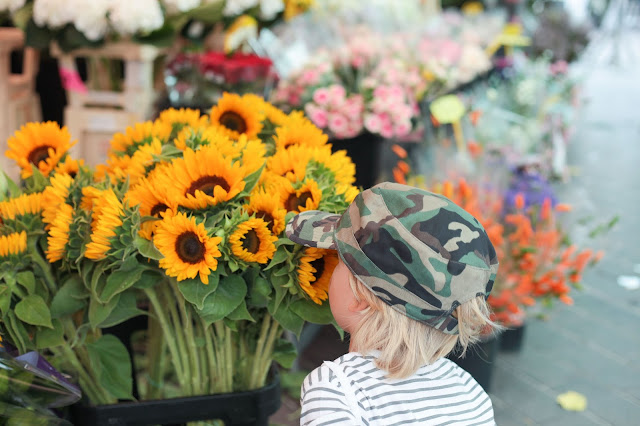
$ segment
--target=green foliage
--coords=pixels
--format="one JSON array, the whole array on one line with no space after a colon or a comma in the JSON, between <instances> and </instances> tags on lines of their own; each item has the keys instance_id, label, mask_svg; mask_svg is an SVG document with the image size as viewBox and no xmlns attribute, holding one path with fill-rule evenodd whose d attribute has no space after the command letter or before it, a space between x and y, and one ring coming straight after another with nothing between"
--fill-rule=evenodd
<instances>
[{"instance_id":1,"label":"green foliage","mask_svg":"<svg viewBox=\"0 0 640 426\"><path fill-rule=\"evenodd\" d=\"M100 385L112 395L118 399L133 400L132 389L131 361L125 346L121 343L119 339L112 335L104 335L97 340L86 345L92 366L98 374Z\"/></svg>"},{"instance_id":2,"label":"green foliage","mask_svg":"<svg viewBox=\"0 0 640 426\"><path fill-rule=\"evenodd\" d=\"M247 293L247 286L243 278L239 275L230 275L220 280L217 290L206 297L204 302L203 309L196 309L197 312L206 323L210 324L223 319L234 311L243 301Z\"/></svg>"},{"instance_id":3,"label":"green foliage","mask_svg":"<svg viewBox=\"0 0 640 426\"><path fill-rule=\"evenodd\" d=\"M29 295L16 304L15 311L16 316L22 321L28 324L53 328L50 310L44 299L37 295Z\"/></svg>"}]
</instances>

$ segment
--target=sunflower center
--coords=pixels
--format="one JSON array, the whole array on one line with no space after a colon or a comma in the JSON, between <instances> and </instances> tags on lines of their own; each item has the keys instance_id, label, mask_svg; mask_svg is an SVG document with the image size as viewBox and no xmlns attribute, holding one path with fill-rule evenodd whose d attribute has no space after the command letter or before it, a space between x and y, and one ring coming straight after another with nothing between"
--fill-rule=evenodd
<instances>
[{"instance_id":1,"label":"sunflower center","mask_svg":"<svg viewBox=\"0 0 640 426\"><path fill-rule=\"evenodd\" d=\"M204 260L205 248L204 244L200 241L198 237L194 232L189 231L183 233L176 239L175 250L179 258L185 263L196 264Z\"/></svg>"},{"instance_id":2,"label":"sunflower center","mask_svg":"<svg viewBox=\"0 0 640 426\"><path fill-rule=\"evenodd\" d=\"M324 256L320 258L315 260L311 262L311 266L316 270L315 276L317 281L321 277L325 269L325 263Z\"/></svg>"},{"instance_id":3,"label":"sunflower center","mask_svg":"<svg viewBox=\"0 0 640 426\"><path fill-rule=\"evenodd\" d=\"M287 198L285 202L285 206L288 211L298 211L300 207L305 207L308 199L312 198L311 192L307 192L302 193L298 198L294 192Z\"/></svg>"},{"instance_id":4,"label":"sunflower center","mask_svg":"<svg viewBox=\"0 0 640 426\"><path fill-rule=\"evenodd\" d=\"M54 148L48 145L44 145L36 148L29 153L28 158L29 162L37 166L41 161L46 161L49 156L48 152L49 148Z\"/></svg>"},{"instance_id":5,"label":"sunflower center","mask_svg":"<svg viewBox=\"0 0 640 426\"><path fill-rule=\"evenodd\" d=\"M247 129L247 125L243 117L237 113L233 111L227 111L220 115L219 121L222 125L231 130L236 131L239 133L245 133Z\"/></svg>"},{"instance_id":6,"label":"sunflower center","mask_svg":"<svg viewBox=\"0 0 640 426\"><path fill-rule=\"evenodd\" d=\"M267 224L268 228L273 232L274 220L273 216L270 214L266 212L262 211L259 211L255 212L255 217L264 220Z\"/></svg>"},{"instance_id":7,"label":"sunflower center","mask_svg":"<svg viewBox=\"0 0 640 426\"><path fill-rule=\"evenodd\" d=\"M161 203L157 203L159 204L154 205L150 212L151 217L152 216L159 217L161 213L167 210L168 208L167 204Z\"/></svg>"},{"instance_id":8,"label":"sunflower center","mask_svg":"<svg viewBox=\"0 0 640 426\"><path fill-rule=\"evenodd\" d=\"M216 186L222 187L225 191L229 191L230 187L226 180L220 177L216 176L205 176L200 178L193 182L187 191L187 194L194 195L197 190L204 192L207 196L214 196L214 190Z\"/></svg>"},{"instance_id":9,"label":"sunflower center","mask_svg":"<svg viewBox=\"0 0 640 426\"><path fill-rule=\"evenodd\" d=\"M256 254L259 250L260 241L258 236L255 230L251 229L245 235L242 241L242 247L252 254Z\"/></svg>"}]
</instances>

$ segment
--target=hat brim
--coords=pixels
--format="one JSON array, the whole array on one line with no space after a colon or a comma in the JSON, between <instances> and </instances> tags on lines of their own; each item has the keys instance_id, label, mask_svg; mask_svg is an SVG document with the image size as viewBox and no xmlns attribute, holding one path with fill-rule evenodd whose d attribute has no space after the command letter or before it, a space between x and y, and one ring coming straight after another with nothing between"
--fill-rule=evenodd
<instances>
[{"instance_id":1,"label":"hat brim","mask_svg":"<svg viewBox=\"0 0 640 426\"><path fill-rule=\"evenodd\" d=\"M295 243L310 247L314 247L324 249L330 249L337 250L335 239L335 230L342 215L315 210L302 212L289 221L286 227L286 233L289 239Z\"/></svg>"}]
</instances>

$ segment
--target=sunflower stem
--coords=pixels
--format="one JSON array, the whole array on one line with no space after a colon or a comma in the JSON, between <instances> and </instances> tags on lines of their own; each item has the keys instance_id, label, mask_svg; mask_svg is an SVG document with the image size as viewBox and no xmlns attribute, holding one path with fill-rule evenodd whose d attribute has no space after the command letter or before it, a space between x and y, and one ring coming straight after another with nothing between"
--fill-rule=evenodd
<instances>
[{"instance_id":1,"label":"sunflower stem","mask_svg":"<svg viewBox=\"0 0 640 426\"><path fill-rule=\"evenodd\" d=\"M146 399L158 399L162 397L161 383L162 383L166 358L162 328L155 315L155 309L153 305L149 308L148 332L149 336L149 382L147 386Z\"/></svg>"},{"instance_id":2,"label":"sunflower stem","mask_svg":"<svg viewBox=\"0 0 640 426\"><path fill-rule=\"evenodd\" d=\"M43 273L46 284L49 291L54 295L57 291L56 279L52 274L49 263L41 256L38 249L36 239L32 239L28 242L30 254L32 254L32 258L35 264L37 264Z\"/></svg>"},{"instance_id":3,"label":"sunflower stem","mask_svg":"<svg viewBox=\"0 0 640 426\"><path fill-rule=\"evenodd\" d=\"M249 382L249 389L255 389L258 375L258 370L261 363L261 358L260 354L263 352L271 321L271 317L269 314L265 314L263 320L259 337L257 344L256 343L255 353L253 357L253 362L252 371Z\"/></svg>"},{"instance_id":4,"label":"sunflower stem","mask_svg":"<svg viewBox=\"0 0 640 426\"><path fill-rule=\"evenodd\" d=\"M199 361L195 339L193 324L189 308L186 301L176 286L172 285L171 288L172 289L180 311L185 332L185 347L190 358L191 374L191 383L193 394L201 394L200 371Z\"/></svg>"},{"instance_id":5,"label":"sunflower stem","mask_svg":"<svg viewBox=\"0 0 640 426\"><path fill-rule=\"evenodd\" d=\"M232 333L230 328L225 326L225 335L227 355L226 364L227 369L228 391L231 392L233 391L233 385L234 367L233 369L234 359Z\"/></svg>"},{"instance_id":6,"label":"sunflower stem","mask_svg":"<svg viewBox=\"0 0 640 426\"><path fill-rule=\"evenodd\" d=\"M144 290L152 305L155 314L161 326L162 331L171 355L171 361L173 365L181 387L184 388L184 384L185 378L180 356L177 347L176 339L174 338L174 334L178 331L171 327L168 319L163 311L164 307L160 302L154 288L149 288ZM164 282L159 285L168 285Z\"/></svg>"},{"instance_id":7,"label":"sunflower stem","mask_svg":"<svg viewBox=\"0 0 640 426\"><path fill-rule=\"evenodd\" d=\"M172 289L167 287L173 287L174 283L170 281L167 286L164 286L164 301L169 310L170 316L174 327L179 355L180 357L184 375L182 383L182 391L187 396L193 395L192 374L188 350L185 341L183 328L187 325L182 323L176 305L183 305L185 299L176 301Z\"/></svg>"},{"instance_id":8,"label":"sunflower stem","mask_svg":"<svg viewBox=\"0 0 640 426\"><path fill-rule=\"evenodd\" d=\"M205 345L206 351L209 370L209 386L208 393L214 392L216 381L216 360L212 338L213 331L211 327L201 318L201 323L204 331Z\"/></svg>"},{"instance_id":9,"label":"sunflower stem","mask_svg":"<svg viewBox=\"0 0 640 426\"><path fill-rule=\"evenodd\" d=\"M256 388L262 387L264 386L269 369L272 362L272 358L275 341L279 336L281 332L280 324L274 320L271 325L271 330L270 330L262 357L263 358L261 367L259 380L256 384Z\"/></svg>"}]
</instances>

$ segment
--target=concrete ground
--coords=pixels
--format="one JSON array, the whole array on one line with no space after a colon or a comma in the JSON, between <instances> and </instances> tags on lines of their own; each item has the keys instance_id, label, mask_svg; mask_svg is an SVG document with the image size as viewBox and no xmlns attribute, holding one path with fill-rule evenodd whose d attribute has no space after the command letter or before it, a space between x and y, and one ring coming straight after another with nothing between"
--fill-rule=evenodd
<instances>
[{"instance_id":1,"label":"concrete ground","mask_svg":"<svg viewBox=\"0 0 640 426\"><path fill-rule=\"evenodd\" d=\"M575 306L558 305L542 320L534 318L528 321L523 346L517 353L499 352L495 363L490 394L493 402L497 425L639 425L640 419L640 289L630 290L618 285L619 275L640 277L640 110L640 33L629 33L621 37L621 49L616 53L612 47L611 39L599 38L583 62L584 92L587 99L578 130L569 148L568 157L572 172L570 179L557 188L561 200L573 205L572 239L590 246L587 234L593 225L619 214L620 220L616 227L593 248L606 250L605 258L584 276L584 290L574 292ZM347 350L330 328L323 328L300 358L300 367L309 370L320 364L323 359L335 359ZM570 390L580 392L588 398L588 408L582 412L566 412L556 402L556 396ZM298 425L296 398L284 398L282 408L272 419L273 424ZM590 216L595 219L588 225L580 225L577 220Z\"/></svg>"}]
</instances>

